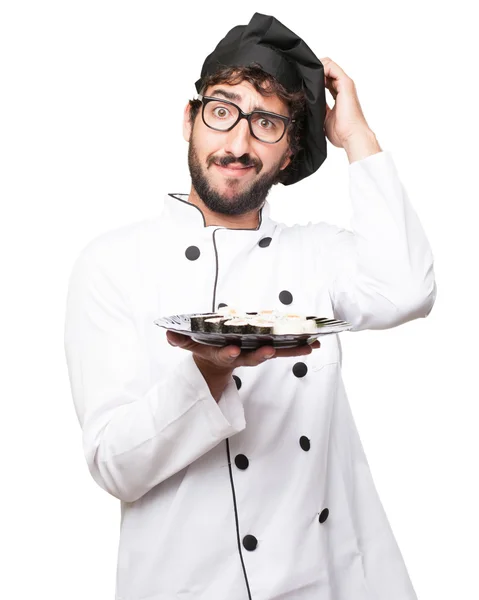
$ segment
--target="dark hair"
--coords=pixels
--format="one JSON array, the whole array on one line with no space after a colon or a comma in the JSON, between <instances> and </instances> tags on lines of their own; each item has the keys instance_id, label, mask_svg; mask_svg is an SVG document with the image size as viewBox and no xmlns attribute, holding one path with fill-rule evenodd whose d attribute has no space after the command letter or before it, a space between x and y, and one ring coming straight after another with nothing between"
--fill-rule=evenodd
<instances>
[{"instance_id":1,"label":"dark hair","mask_svg":"<svg viewBox=\"0 0 479 600\"><path fill-rule=\"evenodd\" d=\"M289 124L287 134L290 148L292 155L290 164L279 173L277 183L286 178L286 172L294 168L294 159L302 148L301 139L306 113L306 99L303 91L288 92L278 80L264 71L259 63L252 63L248 66L225 66L220 68L212 75L206 76L202 82L201 95L205 92L208 87L222 83L236 85L244 81L249 82L263 97L276 96L288 106L289 116L296 121ZM202 103L198 100L190 100L190 120L193 125Z\"/></svg>"}]
</instances>

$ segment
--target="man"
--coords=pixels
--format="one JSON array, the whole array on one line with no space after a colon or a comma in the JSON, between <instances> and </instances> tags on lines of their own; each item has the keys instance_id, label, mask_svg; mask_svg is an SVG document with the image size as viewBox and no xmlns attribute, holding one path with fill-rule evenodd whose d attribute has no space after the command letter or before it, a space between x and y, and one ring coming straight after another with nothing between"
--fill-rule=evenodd
<instances>
[{"instance_id":1,"label":"man","mask_svg":"<svg viewBox=\"0 0 479 600\"><path fill-rule=\"evenodd\" d=\"M161 330L153 324L159 316L215 311L224 304L249 310L276 309L344 319L356 330L389 328L429 314L436 298L432 251L400 180L390 153L382 151L361 110L353 81L328 57L319 61L301 39L274 18L256 13L248 25L233 28L205 62L197 88L201 95L185 107L184 127L192 185L189 195L168 193L160 216L106 233L89 243L77 259L70 279L65 329L65 348L76 411L83 430L84 451L92 476L103 489L121 500L121 531L116 600L303 600L411 600L417 598L372 479L341 377L341 347L337 335L327 335L313 345L290 349L263 348L246 352L231 344L221 349L193 342L189 337ZM322 223L289 227L271 220L266 195L273 184L291 185L316 171L326 158L325 138L348 154L353 231ZM325 104L324 85L336 100L333 109Z\"/></svg>"}]
</instances>

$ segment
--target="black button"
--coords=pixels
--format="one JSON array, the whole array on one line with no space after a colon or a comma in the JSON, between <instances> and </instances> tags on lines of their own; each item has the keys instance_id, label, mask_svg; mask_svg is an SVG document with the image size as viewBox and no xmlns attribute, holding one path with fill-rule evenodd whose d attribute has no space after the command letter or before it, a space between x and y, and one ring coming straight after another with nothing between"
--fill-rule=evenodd
<instances>
[{"instance_id":1,"label":"black button","mask_svg":"<svg viewBox=\"0 0 479 600\"><path fill-rule=\"evenodd\" d=\"M200 251L198 247L194 246L191 246L186 249L185 254L188 259L192 261L197 260L200 255Z\"/></svg>"},{"instance_id":2,"label":"black button","mask_svg":"<svg viewBox=\"0 0 479 600\"><path fill-rule=\"evenodd\" d=\"M319 520L320 524L321 523L325 522L329 515L329 510L330 509L326 508L320 513Z\"/></svg>"},{"instance_id":3,"label":"black button","mask_svg":"<svg viewBox=\"0 0 479 600\"><path fill-rule=\"evenodd\" d=\"M299 441L300 445L303 450L308 451L310 450L310 440L305 436L301 436L300 440Z\"/></svg>"},{"instance_id":4,"label":"black button","mask_svg":"<svg viewBox=\"0 0 479 600\"><path fill-rule=\"evenodd\" d=\"M247 457L246 456L242 454L238 454L235 458L235 463L238 468L242 470L243 470L247 469L249 465L249 461Z\"/></svg>"},{"instance_id":5,"label":"black button","mask_svg":"<svg viewBox=\"0 0 479 600\"><path fill-rule=\"evenodd\" d=\"M308 368L306 364L302 362L299 362L295 363L292 370L294 375L299 378L305 376L308 370Z\"/></svg>"},{"instance_id":6,"label":"black button","mask_svg":"<svg viewBox=\"0 0 479 600\"><path fill-rule=\"evenodd\" d=\"M250 551L252 551L256 549L258 541L257 540L253 535L246 535L243 539L243 544L244 548Z\"/></svg>"},{"instance_id":7,"label":"black button","mask_svg":"<svg viewBox=\"0 0 479 600\"><path fill-rule=\"evenodd\" d=\"M237 389L238 390L240 389L242 385L242 381L241 380L238 376L234 375L233 374L233 378L235 381Z\"/></svg>"},{"instance_id":8,"label":"black button","mask_svg":"<svg viewBox=\"0 0 479 600\"><path fill-rule=\"evenodd\" d=\"M288 305L292 303L293 299L292 293L288 292L290 291L284 290L280 292L279 297L280 301L284 304Z\"/></svg>"},{"instance_id":9,"label":"black button","mask_svg":"<svg viewBox=\"0 0 479 600\"><path fill-rule=\"evenodd\" d=\"M270 237L265 237L260 240L258 244L260 247L264 248L269 246L272 240L272 238Z\"/></svg>"},{"instance_id":10,"label":"black button","mask_svg":"<svg viewBox=\"0 0 479 600\"><path fill-rule=\"evenodd\" d=\"M218 308L226 307L228 305L224 303L220 303L218 306Z\"/></svg>"}]
</instances>

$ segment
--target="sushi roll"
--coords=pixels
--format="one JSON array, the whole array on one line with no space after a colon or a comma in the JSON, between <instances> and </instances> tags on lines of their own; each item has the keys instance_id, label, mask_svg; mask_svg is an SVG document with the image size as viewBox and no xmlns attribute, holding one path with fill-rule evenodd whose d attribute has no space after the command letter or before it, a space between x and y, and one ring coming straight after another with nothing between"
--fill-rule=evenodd
<instances>
[{"instance_id":1,"label":"sushi roll","mask_svg":"<svg viewBox=\"0 0 479 600\"><path fill-rule=\"evenodd\" d=\"M222 317L224 316L216 317L209 318L205 319L203 323L205 332L222 333L223 325L225 322L229 320L228 317Z\"/></svg>"},{"instance_id":2,"label":"sushi roll","mask_svg":"<svg viewBox=\"0 0 479 600\"><path fill-rule=\"evenodd\" d=\"M224 307L222 307L217 310L217 314L222 316L227 317L230 319L235 318L245 318L247 314L237 309L227 306Z\"/></svg>"},{"instance_id":3,"label":"sushi roll","mask_svg":"<svg viewBox=\"0 0 479 600\"><path fill-rule=\"evenodd\" d=\"M270 320L272 320L281 316L281 312L277 310L272 309L270 310L262 310L258 312L258 317L263 318Z\"/></svg>"},{"instance_id":4,"label":"sushi roll","mask_svg":"<svg viewBox=\"0 0 479 600\"><path fill-rule=\"evenodd\" d=\"M222 331L223 333L242 334L250 333L250 323L244 319L237 318L233 319L227 320L223 323L223 327Z\"/></svg>"},{"instance_id":5,"label":"sushi roll","mask_svg":"<svg viewBox=\"0 0 479 600\"><path fill-rule=\"evenodd\" d=\"M306 319L303 316L295 314L285 314L285 315L277 319L274 326L274 334L280 335L289 334L299 334L303 333L303 329L305 324Z\"/></svg>"},{"instance_id":6,"label":"sushi roll","mask_svg":"<svg viewBox=\"0 0 479 600\"><path fill-rule=\"evenodd\" d=\"M216 313L207 313L205 314L200 314L194 315L190 317L190 321L191 331L205 332L204 321L208 319L221 316Z\"/></svg>"},{"instance_id":7,"label":"sushi roll","mask_svg":"<svg viewBox=\"0 0 479 600\"><path fill-rule=\"evenodd\" d=\"M250 329L251 333L259 335L266 334L272 335L273 334L275 322L271 320L267 319L260 318L250 319Z\"/></svg>"},{"instance_id":8,"label":"sushi roll","mask_svg":"<svg viewBox=\"0 0 479 600\"><path fill-rule=\"evenodd\" d=\"M306 318L303 323L303 333L317 333L318 329L317 330L316 317L312 316L313 317L306 317Z\"/></svg>"}]
</instances>

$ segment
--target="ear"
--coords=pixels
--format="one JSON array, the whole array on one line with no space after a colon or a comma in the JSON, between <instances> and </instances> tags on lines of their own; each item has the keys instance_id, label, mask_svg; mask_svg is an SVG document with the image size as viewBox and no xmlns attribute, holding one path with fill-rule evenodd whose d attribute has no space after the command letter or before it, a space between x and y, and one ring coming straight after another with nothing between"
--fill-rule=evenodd
<instances>
[{"instance_id":1,"label":"ear","mask_svg":"<svg viewBox=\"0 0 479 600\"><path fill-rule=\"evenodd\" d=\"M279 170L283 170L290 164L291 160L292 154L291 150L288 150L288 152L284 160L283 161L282 165Z\"/></svg>"},{"instance_id":2,"label":"ear","mask_svg":"<svg viewBox=\"0 0 479 600\"><path fill-rule=\"evenodd\" d=\"M192 130L192 127L190 119L190 106L189 101L186 106L184 111L183 124L183 136L185 140L185 141L189 142Z\"/></svg>"}]
</instances>

